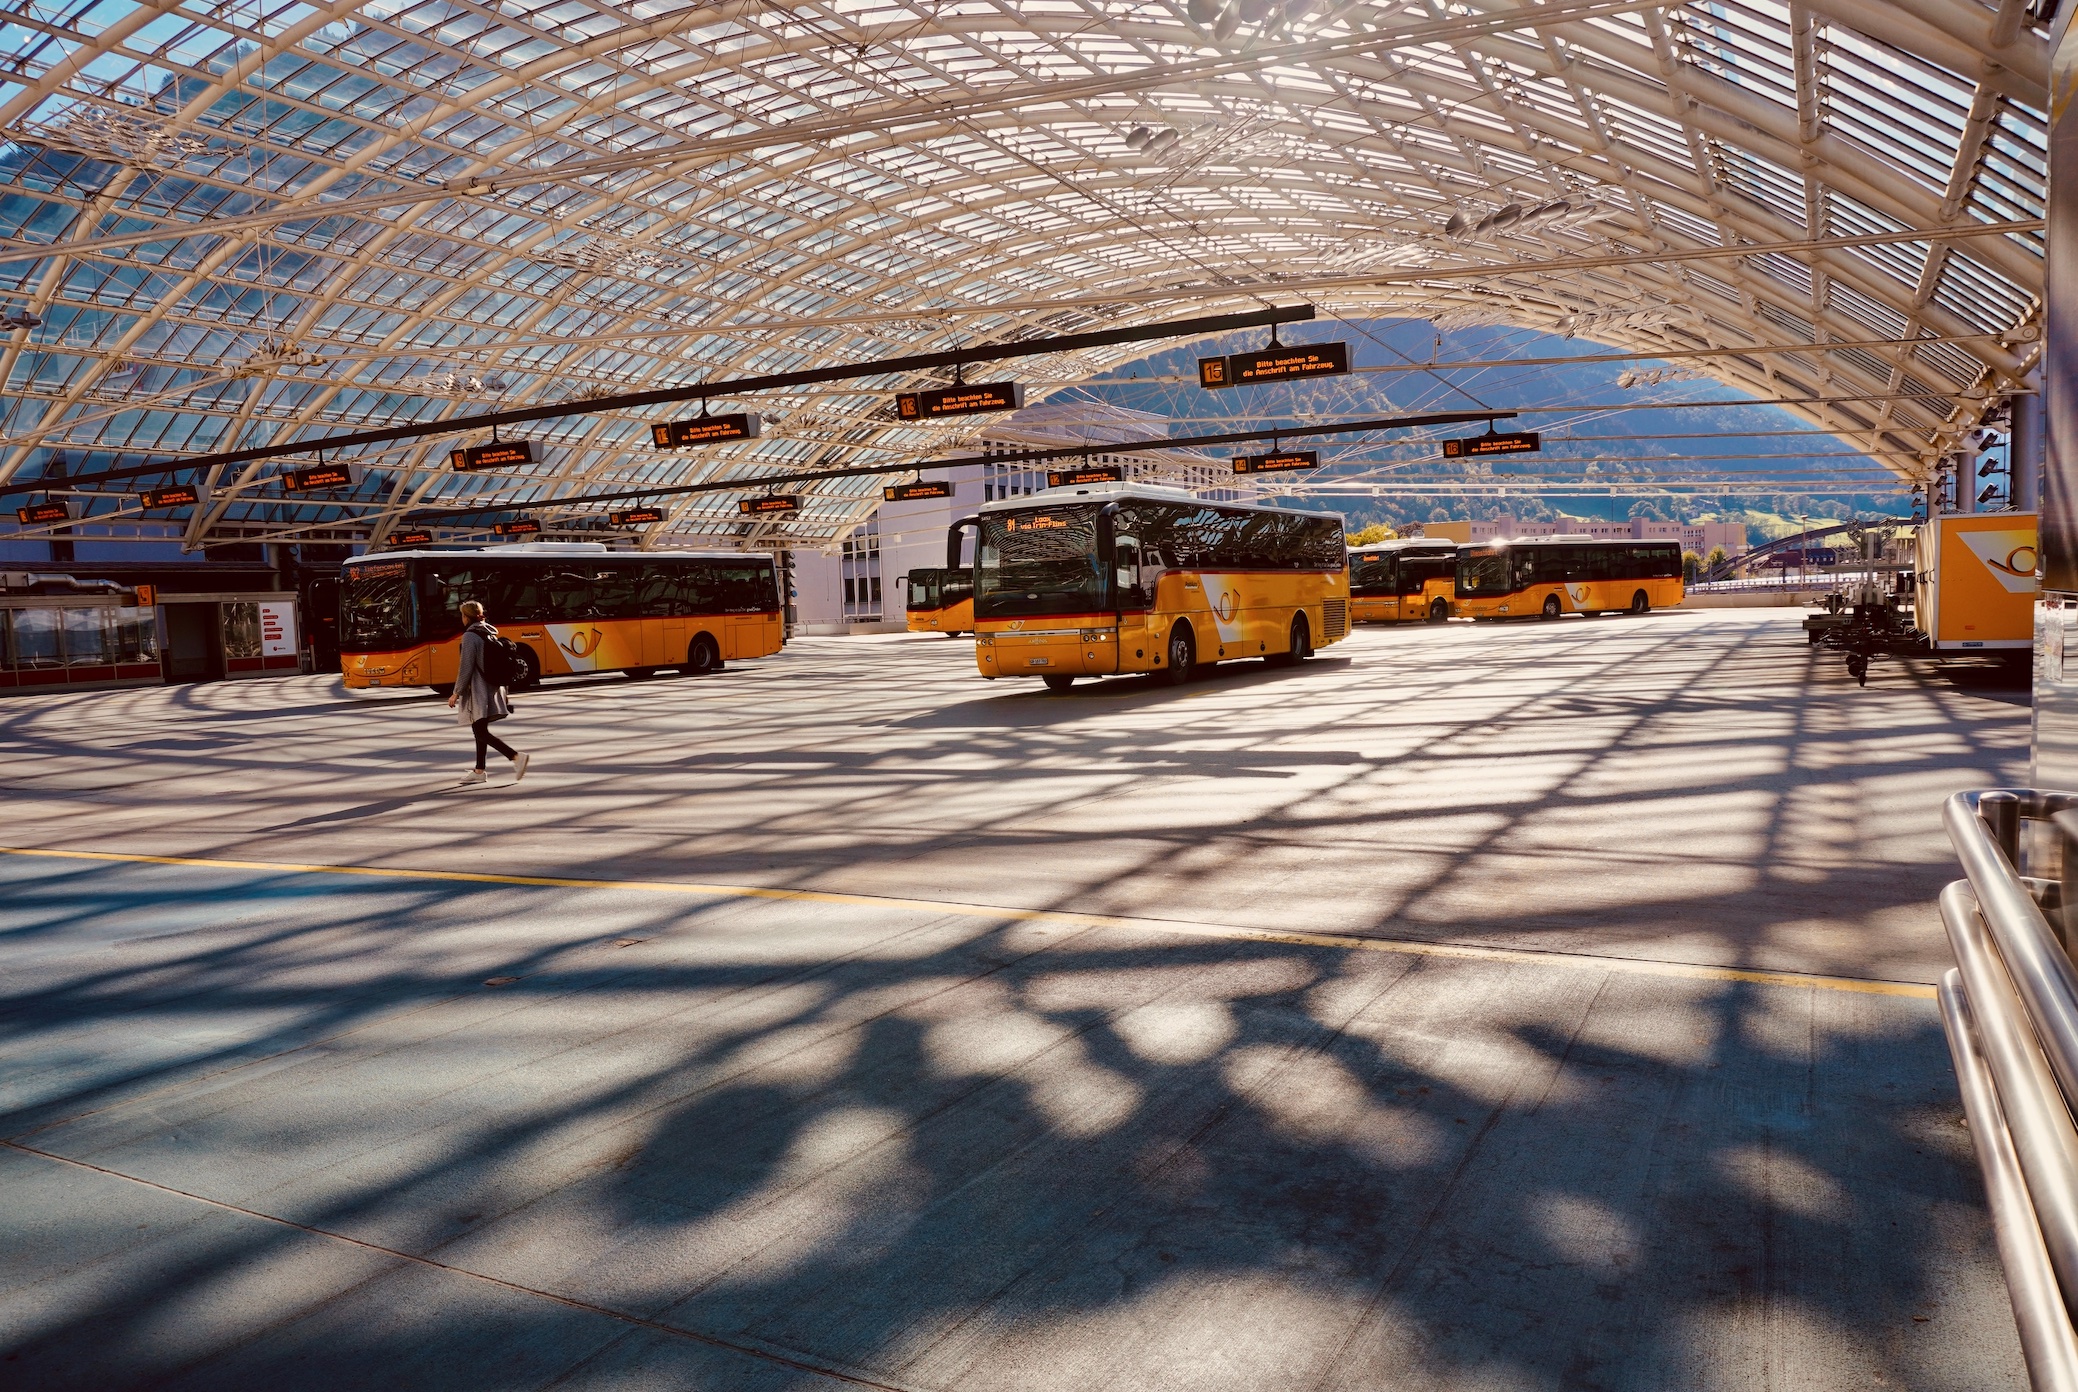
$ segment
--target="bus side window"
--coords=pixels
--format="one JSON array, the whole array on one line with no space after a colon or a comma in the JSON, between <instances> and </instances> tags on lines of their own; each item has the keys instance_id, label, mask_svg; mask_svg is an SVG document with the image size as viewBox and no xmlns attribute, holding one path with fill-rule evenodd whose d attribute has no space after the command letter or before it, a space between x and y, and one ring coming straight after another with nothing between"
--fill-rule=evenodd
<instances>
[{"instance_id":1,"label":"bus side window","mask_svg":"<svg viewBox=\"0 0 2078 1392\"><path fill-rule=\"evenodd\" d=\"M591 574L591 593L589 617L601 619L615 619L635 616L638 612L636 601L639 588L639 572L620 567L602 568Z\"/></svg>"}]
</instances>

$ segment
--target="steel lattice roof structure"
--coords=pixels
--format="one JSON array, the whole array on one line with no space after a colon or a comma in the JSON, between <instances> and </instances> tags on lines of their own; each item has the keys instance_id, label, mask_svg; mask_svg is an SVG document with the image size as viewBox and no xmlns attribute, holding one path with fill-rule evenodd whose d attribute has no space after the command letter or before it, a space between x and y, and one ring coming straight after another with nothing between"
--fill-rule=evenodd
<instances>
[{"instance_id":1,"label":"steel lattice roof structure","mask_svg":"<svg viewBox=\"0 0 2078 1392\"><path fill-rule=\"evenodd\" d=\"M211 468L209 504L176 517L185 539L376 537L429 502L508 502L558 526L598 510L553 508L556 496L638 486L940 456L975 432L892 420L888 391L936 381L888 377L762 398L763 439L693 452L652 451L647 426L672 412L582 412L590 396L1301 301L1346 318L1393 316L1557 330L1694 365L1923 480L2034 369L2039 345L2048 29L2017 0L1731 0L1685 4L1614 0L713 0L12 0L0 34L0 483L82 474L483 409L571 401L575 414L526 431L540 457L530 471L458 475L445 466L456 436L366 452L354 494L292 503L265 487L276 463ZM821 483L796 519L741 523L730 492L678 498L653 534L759 546L827 543L867 515L881 479ZM1148 350L1126 347L1028 360L995 376L1073 383ZM135 517L134 504L111 497L92 516Z\"/></svg>"}]
</instances>

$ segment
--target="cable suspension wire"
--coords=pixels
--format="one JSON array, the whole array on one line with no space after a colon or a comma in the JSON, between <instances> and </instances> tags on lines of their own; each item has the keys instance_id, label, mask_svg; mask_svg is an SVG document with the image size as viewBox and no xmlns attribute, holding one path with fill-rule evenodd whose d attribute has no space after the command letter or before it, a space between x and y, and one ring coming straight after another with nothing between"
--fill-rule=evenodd
<instances>
[{"instance_id":1,"label":"cable suspension wire","mask_svg":"<svg viewBox=\"0 0 2078 1392\"><path fill-rule=\"evenodd\" d=\"M70 478L67 483L108 481L455 434L540 421L728 397L825 382L894 375L1169 338L1199 337L1236 330L1311 321L1317 312L1311 304L1304 304L1067 335L1058 335L849 364L577 399L547 405L449 418L189 457L178 462L129 467ZM0 484L0 497L39 489L41 480Z\"/></svg>"},{"instance_id":2,"label":"cable suspension wire","mask_svg":"<svg viewBox=\"0 0 2078 1392\"><path fill-rule=\"evenodd\" d=\"M1080 458L1088 455L1171 451L1242 442L1332 435L1443 424L1478 423L1513 418L1512 411L1490 410L1377 418L1341 423L1114 442L1087 442L1070 446L955 457L937 460L774 474L680 485L652 486L611 493L570 495L557 498L496 502L464 507L418 508L407 514L406 520L421 522L521 508L561 508L638 499L757 489L773 484L951 468L979 463L1002 464Z\"/></svg>"}]
</instances>

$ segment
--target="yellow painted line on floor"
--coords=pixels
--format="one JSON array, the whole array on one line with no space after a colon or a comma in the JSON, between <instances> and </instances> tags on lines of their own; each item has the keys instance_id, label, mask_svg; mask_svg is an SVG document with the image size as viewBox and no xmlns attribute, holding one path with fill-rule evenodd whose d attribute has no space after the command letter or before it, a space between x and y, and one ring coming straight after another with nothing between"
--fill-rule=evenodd
<instances>
[{"instance_id":1,"label":"yellow painted line on floor","mask_svg":"<svg viewBox=\"0 0 2078 1392\"><path fill-rule=\"evenodd\" d=\"M1195 938L1297 945L1441 959L1570 967L1632 975L1798 988L1932 1000L1935 986L1916 983L1760 970L1614 956L1375 938L1360 935L1263 929L1185 921L1114 916L828 891L688 882L602 879L294 863L0 846L1 855L291 874L322 874L453 883L616 891L712 898L762 899L897 910L933 915L1158 933Z\"/></svg>"}]
</instances>

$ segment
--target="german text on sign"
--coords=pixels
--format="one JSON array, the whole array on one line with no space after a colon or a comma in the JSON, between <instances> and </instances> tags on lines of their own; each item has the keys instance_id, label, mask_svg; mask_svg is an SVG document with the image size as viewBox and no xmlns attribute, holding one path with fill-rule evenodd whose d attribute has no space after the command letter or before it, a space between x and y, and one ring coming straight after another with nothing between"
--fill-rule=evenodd
<instances>
[{"instance_id":1,"label":"german text on sign","mask_svg":"<svg viewBox=\"0 0 2078 1392\"><path fill-rule=\"evenodd\" d=\"M898 394L896 401L898 418L905 420L931 419L979 413L1021 409L1024 403L1024 386L1015 383L961 385L927 392Z\"/></svg>"},{"instance_id":2,"label":"german text on sign","mask_svg":"<svg viewBox=\"0 0 2078 1392\"><path fill-rule=\"evenodd\" d=\"M1314 451L1293 451L1252 456L1237 456L1232 461L1233 471L1237 474L1242 474L1311 469L1319 466L1318 454Z\"/></svg>"},{"instance_id":3,"label":"german text on sign","mask_svg":"<svg viewBox=\"0 0 2078 1392\"><path fill-rule=\"evenodd\" d=\"M533 462L531 443L524 441L498 442L453 450L450 454L450 466L457 471L472 471L514 466Z\"/></svg>"},{"instance_id":4,"label":"german text on sign","mask_svg":"<svg viewBox=\"0 0 2078 1392\"><path fill-rule=\"evenodd\" d=\"M306 469L289 471L278 476L282 487L286 492L302 492L351 487L356 483L351 468L342 465L324 465Z\"/></svg>"},{"instance_id":5,"label":"german text on sign","mask_svg":"<svg viewBox=\"0 0 2078 1392\"><path fill-rule=\"evenodd\" d=\"M1461 458L1533 452L1540 452L1540 437L1538 432L1510 432L1443 440L1443 455L1447 458Z\"/></svg>"},{"instance_id":6,"label":"german text on sign","mask_svg":"<svg viewBox=\"0 0 2078 1392\"><path fill-rule=\"evenodd\" d=\"M1198 360L1200 386L1207 389L1308 379L1322 376L1345 374L1350 370L1347 343L1335 342L1310 345L1287 345L1215 358Z\"/></svg>"},{"instance_id":7,"label":"german text on sign","mask_svg":"<svg viewBox=\"0 0 2078 1392\"><path fill-rule=\"evenodd\" d=\"M1091 484L1123 481L1123 470L1119 465L1103 465L1048 472L1049 487L1068 487Z\"/></svg>"},{"instance_id":8,"label":"german text on sign","mask_svg":"<svg viewBox=\"0 0 2078 1392\"><path fill-rule=\"evenodd\" d=\"M954 487L949 481L919 481L885 487L883 493L884 501L909 501L954 497Z\"/></svg>"},{"instance_id":9,"label":"german text on sign","mask_svg":"<svg viewBox=\"0 0 2078 1392\"><path fill-rule=\"evenodd\" d=\"M761 419L757 414L737 413L724 415L696 417L680 421L655 423L652 427L653 445L657 448L682 448L704 444L759 439L761 430Z\"/></svg>"}]
</instances>

